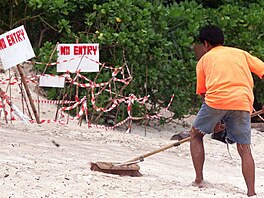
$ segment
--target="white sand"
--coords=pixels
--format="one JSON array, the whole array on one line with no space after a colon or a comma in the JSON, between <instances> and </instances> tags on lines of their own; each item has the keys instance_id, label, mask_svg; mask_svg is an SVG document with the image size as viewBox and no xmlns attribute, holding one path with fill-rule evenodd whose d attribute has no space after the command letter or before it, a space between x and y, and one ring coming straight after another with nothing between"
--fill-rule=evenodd
<instances>
[{"instance_id":1,"label":"white sand","mask_svg":"<svg viewBox=\"0 0 264 198\"><path fill-rule=\"evenodd\" d=\"M231 159L224 144L211 139L208 136L205 140L206 152L206 160L204 173L206 181L209 183L207 188L201 189L190 186L194 178L194 173L189 152L189 143L185 143L179 146L147 158L139 164L141 168L142 177L126 177L90 171L90 162L105 161L115 162L129 159L171 143L167 137L173 133L165 130L160 132L152 128L147 128L147 137L140 135L144 129L140 127L133 128L132 133L128 134L121 131L108 131L94 128L88 129L84 125L80 127L72 121L69 125L64 126L57 124L27 125L17 121L11 124L1 126L0 131L0 197L126 197L134 198L139 197L211 197L244 197L246 187L240 169L240 161L234 146L230 146ZM252 147L256 164L256 187L259 197L264 197L264 161L263 156L264 152L262 144L264 133L253 130L253 142ZM60 144L58 148L54 143Z\"/></svg>"},{"instance_id":2,"label":"white sand","mask_svg":"<svg viewBox=\"0 0 264 198\"><path fill-rule=\"evenodd\" d=\"M95 128L88 129L86 125L78 126L77 121L70 121L68 125L52 124L25 124L18 120L6 124L1 118L0 137L0 198L13 197L19 198L28 197L32 198L49 197L60 197L119 198L168 198L172 197L187 198L213 198L233 198L246 197L246 188L241 171L240 160L235 145L230 145L231 160L225 144L212 140L209 136L205 136L206 159L204 171L205 179L208 183L207 187L202 189L191 186L194 176L194 172L189 150L189 143L185 143L179 146L146 158L144 162L139 163L143 177L122 177L115 175L96 172L90 170L90 162L105 161L115 162L120 161L125 161L173 142L168 139L177 131L183 128L175 123L162 127L156 126L148 127L145 138L144 127L133 125L132 134L127 134L123 128L114 131ZM252 129L252 148L256 165L256 190L260 198L264 198L264 149L263 145L264 133ZM55 106L47 105L41 105L41 117L54 118ZM15 104L20 103L14 100ZM18 92L14 91L13 95Z\"/></svg>"}]
</instances>

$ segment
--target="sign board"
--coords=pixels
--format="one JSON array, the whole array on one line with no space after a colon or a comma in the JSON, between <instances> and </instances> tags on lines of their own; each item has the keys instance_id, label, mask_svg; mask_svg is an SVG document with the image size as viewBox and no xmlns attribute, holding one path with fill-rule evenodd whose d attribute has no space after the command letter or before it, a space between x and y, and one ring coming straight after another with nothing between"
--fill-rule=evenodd
<instances>
[{"instance_id":1,"label":"sign board","mask_svg":"<svg viewBox=\"0 0 264 198\"><path fill-rule=\"evenodd\" d=\"M36 56L35 55L29 39L25 30L24 26L23 25L1 35L0 36L0 58L3 66L5 70L6 70L23 62Z\"/></svg>"},{"instance_id":2,"label":"sign board","mask_svg":"<svg viewBox=\"0 0 264 198\"><path fill-rule=\"evenodd\" d=\"M39 86L42 87L53 87L64 88L65 82L65 77L55 76L47 75L43 75L45 76L40 76L39 82Z\"/></svg>"},{"instance_id":3,"label":"sign board","mask_svg":"<svg viewBox=\"0 0 264 198\"><path fill-rule=\"evenodd\" d=\"M98 72L99 70L99 44L59 44L57 47L58 54L57 65L57 72L65 72L70 71L68 72L76 73L77 71L84 72Z\"/></svg>"}]
</instances>

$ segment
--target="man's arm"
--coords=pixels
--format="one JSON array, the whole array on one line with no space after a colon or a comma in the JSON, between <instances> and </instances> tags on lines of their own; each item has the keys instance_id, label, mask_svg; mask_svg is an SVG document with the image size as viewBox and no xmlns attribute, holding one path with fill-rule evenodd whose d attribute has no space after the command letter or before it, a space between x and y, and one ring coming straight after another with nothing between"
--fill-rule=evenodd
<instances>
[{"instance_id":1,"label":"man's arm","mask_svg":"<svg viewBox=\"0 0 264 198\"><path fill-rule=\"evenodd\" d=\"M200 94L202 98L203 103L205 100L205 93L202 93Z\"/></svg>"},{"instance_id":2,"label":"man's arm","mask_svg":"<svg viewBox=\"0 0 264 198\"><path fill-rule=\"evenodd\" d=\"M247 52L247 60L250 70L260 78L263 79L264 77L264 62L260 59L254 56Z\"/></svg>"}]
</instances>

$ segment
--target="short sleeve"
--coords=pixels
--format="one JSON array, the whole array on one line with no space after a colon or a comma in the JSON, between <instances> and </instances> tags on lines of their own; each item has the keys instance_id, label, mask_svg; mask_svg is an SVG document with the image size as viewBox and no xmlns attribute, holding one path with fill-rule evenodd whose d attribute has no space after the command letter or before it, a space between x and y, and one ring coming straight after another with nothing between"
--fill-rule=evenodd
<instances>
[{"instance_id":1,"label":"short sleeve","mask_svg":"<svg viewBox=\"0 0 264 198\"><path fill-rule=\"evenodd\" d=\"M206 86L205 81L206 83L205 74L203 68L203 57L202 60L201 58L197 64L196 69L197 79L196 90L196 94L202 95L200 94L206 93Z\"/></svg>"},{"instance_id":2,"label":"short sleeve","mask_svg":"<svg viewBox=\"0 0 264 198\"><path fill-rule=\"evenodd\" d=\"M264 74L264 62L257 58L257 57L250 55L252 54L246 53L247 61L251 71L252 72L261 78L263 78Z\"/></svg>"}]
</instances>

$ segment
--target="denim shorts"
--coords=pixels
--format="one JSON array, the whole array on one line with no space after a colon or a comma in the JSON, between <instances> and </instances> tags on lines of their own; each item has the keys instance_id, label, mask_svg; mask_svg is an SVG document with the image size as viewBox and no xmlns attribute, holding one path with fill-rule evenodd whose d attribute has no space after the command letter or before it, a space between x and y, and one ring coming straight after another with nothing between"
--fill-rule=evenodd
<instances>
[{"instance_id":1,"label":"denim shorts","mask_svg":"<svg viewBox=\"0 0 264 198\"><path fill-rule=\"evenodd\" d=\"M226 128L227 134L227 138L232 141L241 144L250 144L251 142L251 121L250 112L246 111L236 110L227 110L215 109L210 107L204 102L201 107L197 115L193 125L196 129L200 130L201 132L205 134L209 134L213 133L213 130L216 124L222 120L224 123Z\"/></svg>"}]
</instances>

